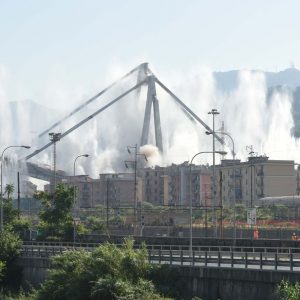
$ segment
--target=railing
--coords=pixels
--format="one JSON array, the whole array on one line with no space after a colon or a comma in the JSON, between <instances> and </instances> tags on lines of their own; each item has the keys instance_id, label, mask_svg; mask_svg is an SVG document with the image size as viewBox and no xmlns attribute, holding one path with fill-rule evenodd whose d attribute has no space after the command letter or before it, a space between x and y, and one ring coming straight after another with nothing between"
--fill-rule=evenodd
<instances>
[{"instance_id":1,"label":"railing","mask_svg":"<svg viewBox=\"0 0 300 300\"><path fill-rule=\"evenodd\" d=\"M234 252L271 253L300 253L300 248L282 247L265 247L243 246L208 246L193 246L193 251L205 251L212 252L210 251L225 252ZM72 248L81 249L92 249L99 246L101 243L82 243L78 242L74 243L70 242L44 242L25 241L23 244L23 248L30 247L59 247L67 249L74 249ZM146 245L147 250L168 250L189 251L189 246L187 245ZM139 248L142 246L136 243L133 248ZM116 244L117 246L121 246L123 244Z\"/></svg>"},{"instance_id":2,"label":"railing","mask_svg":"<svg viewBox=\"0 0 300 300\"><path fill-rule=\"evenodd\" d=\"M162 250L149 250L149 261L152 263L162 264L179 265L203 266L210 267L235 268L265 270L279 270L300 272L300 254L286 253L265 253L243 252L199 251L193 251L192 256L190 256L190 251Z\"/></svg>"},{"instance_id":3,"label":"railing","mask_svg":"<svg viewBox=\"0 0 300 300\"><path fill-rule=\"evenodd\" d=\"M293 253L290 248L289 251L283 252L276 251L272 252L238 251L226 251L204 250L193 250L191 255L190 251L182 248L177 250L173 249L160 249L148 248L148 258L151 263L158 264L183 265L219 267L226 268L261 269L282 270L300 272L300 253ZM21 256L24 257L48 258L52 256L57 255L70 250L79 250L83 247L58 246L49 246L23 245L21 249ZM92 251L95 247L84 247L85 251ZM214 249L219 247L210 247Z\"/></svg>"}]
</instances>

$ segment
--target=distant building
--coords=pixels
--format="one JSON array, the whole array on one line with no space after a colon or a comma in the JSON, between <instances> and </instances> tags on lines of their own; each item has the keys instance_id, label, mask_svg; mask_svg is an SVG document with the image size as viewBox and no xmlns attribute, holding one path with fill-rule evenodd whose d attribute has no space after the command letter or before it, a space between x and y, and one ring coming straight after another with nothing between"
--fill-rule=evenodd
<instances>
[{"instance_id":1,"label":"distant building","mask_svg":"<svg viewBox=\"0 0 300 300\"><path fill-rule=\"evenodd\" d=\"M269 160L268 157L262 156L256 157L249 157L247 162L242 162L239 160L222 160L220 165L216 166L216 205L221 203L232 206L235 200L238 203L242 203L249 207L254 204L257 199L269 197L292 196L296 194L296 179L294 167L294 161L288 160Z\"/></svg>"},{"instance_id":2,"label":"distant building","mask_svg":"<svg viewBox=\"0 0 300 300\"><path fill-rule=\"evenodd\" d=\"M187 206L189 205L190 198L192 198L192 202L194 206L201 206L210 205L211 201L211 170L206 166L189 165L188 163L178 165L174 164L167 167L161 167L157 166L154 168L147 168L143 170L144 174L144 200L155 205Z\"/></svg>"},{"instance_id":3,"label":"distant building","mask_svg":"<svg viewBox=\"0 0 300 300\"><path fill-rule=\"evenodd\" d=\"M76 188L75 203L75 207L80 208L92 208L99 204L105 206L108 204L109 207L119 207L134 206L134 175L130 173L114 173L112 174L100 174L99 179L93 179L87 175L67 176L59 181L63 183L67 186L73 186ZM136 196L137 202L143 201L142 184L142 180L137 177ZM45 186L45 188L48 192L51 191L51 186L49 185Z\"/></svg>"}]
</instances>

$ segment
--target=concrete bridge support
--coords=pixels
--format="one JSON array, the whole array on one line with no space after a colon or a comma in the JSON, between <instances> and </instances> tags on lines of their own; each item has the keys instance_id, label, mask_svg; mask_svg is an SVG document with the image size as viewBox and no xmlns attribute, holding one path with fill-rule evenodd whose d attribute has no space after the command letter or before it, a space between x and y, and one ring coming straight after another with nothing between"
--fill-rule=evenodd
<instances>
[{"instance_id":1,"label":"concrete bridge support","mask_svg":"<svg viewBox=\"0 0 300 300\"><path fill-rule=\"evenodd\" d=\"M190 299L194 296L197 296L205 300L215 300L219 299L226 300L275 300L279 298L276 292L277 285L284 279L292 282L296 282L300 280L300 273L285 271L261 270L250 270L222 268L194 267L183 266L181 269L181 275L188 283L184 295L185 299Z\"/></svg>"},{"instance_id":2,"label":"concrete bridge support","mask_svg":"<svg viewBox=\"0 0 300 300\"><path fill-rule=\"evenodd\" d=\"M179 269L179 281L184 282L183 299L192 299L192 297L197 296L205 300L265 300L274 300L278 299L276 292L277 285L284 279L290 282L295 282L300 281L300 273L298 272L267 270L259 270L211 267L202 267L180 266L178 265L173 267ZM20 257L17 262L23 269L23 276L22 280L24 287L31 286L36 287L46 279L47 275L47 271L50 267L50 258L24 258Z\"/></svg>"}]
</instances>

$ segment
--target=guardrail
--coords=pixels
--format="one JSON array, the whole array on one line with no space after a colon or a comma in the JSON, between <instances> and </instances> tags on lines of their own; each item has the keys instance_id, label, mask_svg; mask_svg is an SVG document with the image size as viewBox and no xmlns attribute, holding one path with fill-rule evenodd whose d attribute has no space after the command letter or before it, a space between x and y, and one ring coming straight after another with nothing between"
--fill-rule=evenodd
<instances>
[{"instance_id":1,"label":"guardrail","mask_svg":"<svg viewBox=\"0 0 300 300\"><path fill-rule=\"evenodd\" d=\"M188 250L176 250L172 249L168 250L156 249L148 249L148 258L151 263L158 264L183 265L201 266L250 269L261 269L283 270L300 272L300 253L282 252L253 252L241 251L237 252L231 251L221 251L193 250L192 253ZM54 255L57 255L70 250L82 250L82 247L42 246L36 246L24 245L21 249L21 256L31 258L48 258ZM83 247L87 251L92 251L95 247Z\"/></svg>"},{"instance_id":2,"label":"guardrail","mask_svg":"<svg viewBox=\"0 0 300 300\"><path fill-rule=\"evenodd\" d=\"M261 253L259 252L268 253L294 253L292 254L300 253L300 248L282 247L264 247L242 246L244 247L238 246L193 246L193 251L215 251L222 252L226 251L231 252L250 252ZM29 247L27 246L38 247L52 247L75 248L81 248L86 249L98 247L101 243L88 243L56 242L43 242L23 241L23 247ZM190 246L186 245L150 245L146 244L146 248L149 250L171 250L188 251ZM135 244L133 248L139 248L142 246L139 244ZM116 244L117 246L121 246L123 244Z\"/></svg>"},{"instance_id":3,"label":"guardrail","mask_svg":"<svg viewBox=\"0 0 300 300\"><path fill-rule=\"evenodd\" d=\"M153 263L163 264L166 263L172 265L181 265L204 266L228 268L259 269L258 270L268 269L272 270L300 271L300 254L286 253L270 253L240 252L216 251L193 251L191 256L189 251L179 250L149 250L149 261Z\"/></svg>"}]
</instances>

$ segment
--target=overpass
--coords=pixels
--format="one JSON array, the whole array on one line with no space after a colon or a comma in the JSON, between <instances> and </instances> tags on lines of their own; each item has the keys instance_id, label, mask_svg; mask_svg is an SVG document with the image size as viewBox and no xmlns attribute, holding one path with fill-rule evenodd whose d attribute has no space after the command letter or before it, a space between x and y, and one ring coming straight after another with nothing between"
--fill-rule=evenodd
<instances>
[{"instance_id":1,"label":"overpass","mask_svg":"<svg viewBox=\"0 0 300 300\"><path fill-rule=\"evenodd\" d=\"M37 164L30 162L26 161L28 162L25 162L28 176L39 179L47 181L50 181L51 178L53 178L53 170L51 170L51 168L44 165ZM60 179L66 176L67 175L64 171L58 170L56 172L56 178L58 178Z\"/></svg>"},{"instance_id":2,"label":"overpass","mask_svg":"<svg viewBox=\"0 0 300 300\"><path fill-rule=\"evenodd\" d=\"M187 246L183 245L148 245L148 258L151 263L169 265L177 271L178 278L186 287L183 293L184 299L190 299L194 296L202 297L207 300L212 299L250 300L255 299L276 299L276 286L283 279L295 282L300 280L300 249L284 247L257 247L249 248L218 246L193 246L192 256ZM75 251L84 249L91 252L99 243L69 243L25 242L21 250L21 256L18 260L19 266L23 267L23 280L36 286L45 280L47 276L47 269L51 267L51 257L70 250Z\"/></svg>"}]
</instances>

